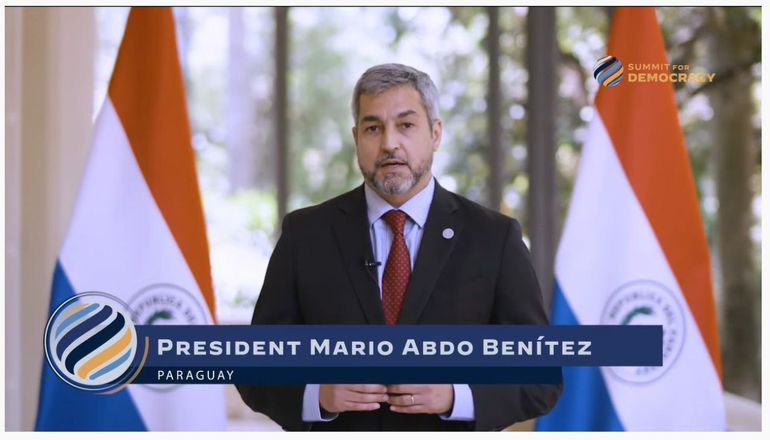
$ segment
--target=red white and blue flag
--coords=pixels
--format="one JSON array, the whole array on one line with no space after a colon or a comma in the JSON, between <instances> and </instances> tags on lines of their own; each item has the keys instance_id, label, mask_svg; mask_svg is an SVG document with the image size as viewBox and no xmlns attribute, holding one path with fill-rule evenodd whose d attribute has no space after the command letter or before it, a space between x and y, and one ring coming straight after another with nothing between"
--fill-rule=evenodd
<instances>
[{"instance_id":1,"label":"red white and blue flag","mask_svg":"<svg viewBox=\"0 0 770 440\"><path fill-rule=\"evenodd\" d=\"M596 111L582 155L570 205L556 259L552 323L559 325L588 325L607 324L663 326L663 366L655 367L564 368L564 392L554 411L538 420L537 430L616 430L639 431L676 430L726 430L717 328L708 248L671 82L645 83L622 81L622 63L658 65L669 64L654 8L615 8L608 51L610 55L599 62L596 76L602 86L596 100Z\"/></svg>"},{"instance_id":2,"label":"red white and blue flag","mask_svg":"<svg viewBox=\"0 0 770 440\"><path fill-rule=\"evenodd\" d=\"M214 324L215 307L205 226L196 174L182 77L177 54L174 18L170 8L133 8L130 13L105 102L97 118L89 159L67 235L55 268L50 312L76 293L94 291L112 294L130 306L135 324ZM221 385L131 385L115 394L107 395L79 390L65 383L44 363L36 430L186 430L223 430L226 426L224 391Z\"/></svg>"}]
</instances>

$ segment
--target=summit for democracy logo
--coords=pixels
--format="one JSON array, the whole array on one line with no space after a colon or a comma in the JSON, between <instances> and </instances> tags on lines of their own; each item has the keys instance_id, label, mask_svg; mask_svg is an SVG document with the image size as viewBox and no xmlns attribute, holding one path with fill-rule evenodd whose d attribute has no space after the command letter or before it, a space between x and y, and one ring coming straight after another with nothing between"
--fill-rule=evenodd
<instances>
[{"instance_id":1,"label":"summit for democracy logo","mask_svg":"<svg viewBox=\"0 0 770 440\"><path fill-rule=\"evenodd\" d=\"M619 84L624 80L630 83L711 83L715 81L717 75L712 72L697 71L688 64L644 63L638 63L632 62L625 65L616 56L608 55L596 61L593 71L593 76L599 84L605 87L613 87Z\"/></svg>"},{"instance_id":2,"label":"summit for democracy logo","mask_svg":"<svg viewBox=\"0 0 770 440\"><path fill-rule=\"evenodd\" d=\"M109 394L119 391L132 382L140 370L147 354L147 346L139 343L136 330L128 306L112 295L101 292L88 292L75 295L60 305L51 316L46 327L44 344L46 357L51 368L63 381L78 389Z\"/></svg>"},{"instance_id":3,"label":"summit for democracy logo","mask_svg":"<svg viewBox=\"0 0 770 440\"><path fill-rule=\"evenodd\" d=\"M595 65L593 75L599 84L608 87L613 87L620 83L623 78L624 69L621 61L613 56L609 55L598 60Z\"/></svg>"}]
</instances>

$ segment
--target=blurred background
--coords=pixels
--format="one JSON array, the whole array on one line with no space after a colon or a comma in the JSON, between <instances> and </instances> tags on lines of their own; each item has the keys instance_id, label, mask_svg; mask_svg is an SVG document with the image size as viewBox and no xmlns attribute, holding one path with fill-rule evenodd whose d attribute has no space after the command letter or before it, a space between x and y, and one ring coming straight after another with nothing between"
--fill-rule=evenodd
<instances>
[{"instance_id":1,"label":"blurred background","mask_svg":"<svg viewBox=\"0 0 770 440\"><path fill-rule=\"evenodd\" d=\"M207 226L219 323L249 323L283 214L327 199L362 183L351 136L350 96L356 79L371 65L389 62L407 63L431 75L439 89L444 138L432 170L444 187L520 220L546 295L552 284L553 260L598 85L591 75L596 60L604 56L611 8L442 7L260 8L175 8L179 48ZM32 430L36 410L42 354L42 333L48 308L52 268L67 227L90 144L92 123L104 99L129 8L5 8L6 334L6 430ZM721 339L725 389L737 405L754 410L751 402L760 402L761 230L760 7L662 7L657 10L671 64L690 64L692 71L716 72L716 81L710 84L676 83L676 97L711 253ZM235 426L261 422L231 394L229 414Z\"/></svg>"}]
</instances>

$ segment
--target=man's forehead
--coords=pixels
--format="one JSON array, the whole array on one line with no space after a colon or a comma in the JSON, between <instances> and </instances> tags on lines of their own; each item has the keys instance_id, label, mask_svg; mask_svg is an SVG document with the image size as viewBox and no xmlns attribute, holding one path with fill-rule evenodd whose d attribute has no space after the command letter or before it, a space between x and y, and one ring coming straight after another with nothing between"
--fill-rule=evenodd
<instances>
[{"instance_id":1,"label":"man's forehead","mask_svg":"<svg viewBox=\"0 0 770 440\"><path fill-rule=\"evenodd\" d=\"M380 114L385 112L392 113L388 116L399 118L413 115L418 116L425 114L421 98L419 93L415 88L408 85L402 85L389 88L382 92L377 94L361 94L359 98L359 117L362 119L379 119Z\"/></svg>"}]
</instances>

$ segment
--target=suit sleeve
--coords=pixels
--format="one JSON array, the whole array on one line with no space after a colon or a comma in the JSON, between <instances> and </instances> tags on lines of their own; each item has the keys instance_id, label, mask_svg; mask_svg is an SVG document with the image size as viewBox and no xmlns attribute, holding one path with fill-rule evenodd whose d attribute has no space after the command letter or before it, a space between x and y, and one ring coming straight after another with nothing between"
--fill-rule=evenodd
<instances>
[{"instance_id":1,"label":"suit sleeve","mask_svg":"<svg viewBox=\"0 0 770 440\"><path fill-rule=\"evenodd\" d=\"M297 298L297 293L294 275L294 253L292 249L292 239L290 222L291 214L283 220L281 236L270 259L263 286L252 317L251 325L272 324L303 324ZM305 385L263 385L241 384L236 386L243 400L252 410L265 414L286 430L307 430L311 425L302 421L302 403Z\"/></svg>"},{"instance_id":2,"label":"suit sleeve","mask_svg":"<svg viewBox=\"0 0 770 440\"><path fill-rule=\"evenodd\" d=\"M495 304L490 324L507 324L548 325L548 320L543 307L540 287L529 257L529 253L521 238L521 230L517 220L511 220L506 235L495 291ZM528 384L524 385L471 385L474 402L476 419L475 430L501 430L513 424L546 414L556 403L561 393L562 385L541 384Z\"/></svg>"}]
</instances>

